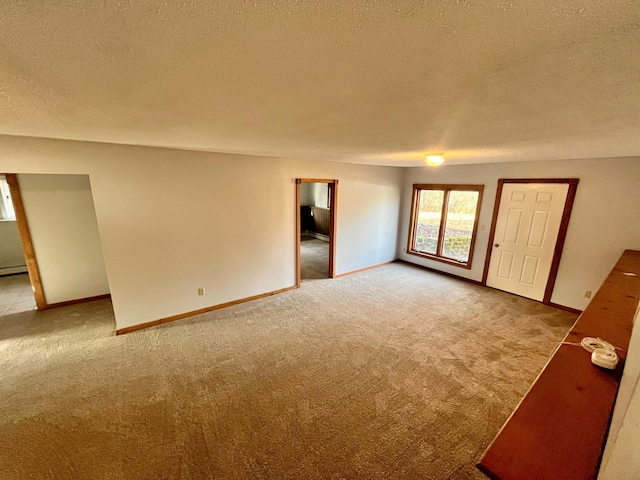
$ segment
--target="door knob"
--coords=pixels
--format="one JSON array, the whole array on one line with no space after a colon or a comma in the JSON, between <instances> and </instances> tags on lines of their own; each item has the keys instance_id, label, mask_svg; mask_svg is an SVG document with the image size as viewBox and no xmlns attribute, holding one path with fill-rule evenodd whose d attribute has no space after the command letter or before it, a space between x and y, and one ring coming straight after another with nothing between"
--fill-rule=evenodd
<instances>
[{"instance_id":1,"label":"door knob","mask_svg":"<svg viewBox=\"0 0 640 480\"><path fill-rule=\"evenodd\" d=\"M498 245L497 243L493 246L498 247L499 247L499 243Z\"/></svg>"}]
</instances>

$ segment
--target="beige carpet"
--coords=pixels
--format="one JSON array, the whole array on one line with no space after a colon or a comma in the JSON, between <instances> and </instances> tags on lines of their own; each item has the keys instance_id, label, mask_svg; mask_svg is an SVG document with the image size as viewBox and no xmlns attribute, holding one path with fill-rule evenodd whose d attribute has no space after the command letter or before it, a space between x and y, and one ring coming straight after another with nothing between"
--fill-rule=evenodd
<instances>
[{"instance_id":1,"label":"beige carpet","mask_svg":"<svg viewBox=\"0 0 640 480\"><path fill-rule=\"evenodd\" d=\"M316 279L324 279L328 278L329 257L329 243L324 241L309 237L302 237L300 246L301 270L301 279L305 280Z\"/></svg>"},{"instance_id":2,"label":"beige carpet","mask_svg":"<svg viewBox=\"0 0 640 480\"><path fill-rule=\"evenodd\" d=\"M434 274L403 264L393 264L338 279L304 283L301 289L116 338L109 301L101 301L51 311L20 313L0 321L0 479L346 479L483 479L473 465L527 389L576 316L525 299Z\"/></svg>"}]
</instances>

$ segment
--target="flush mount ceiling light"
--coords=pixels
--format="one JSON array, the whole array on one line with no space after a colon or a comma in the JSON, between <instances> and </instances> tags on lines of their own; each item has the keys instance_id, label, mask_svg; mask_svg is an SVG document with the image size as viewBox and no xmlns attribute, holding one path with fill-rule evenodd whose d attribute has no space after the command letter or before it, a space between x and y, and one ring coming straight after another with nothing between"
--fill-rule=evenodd
<instances>
[{"instance_id":1,"label":"flush mount ceiling light","mask_svg":"<svg viewBox=\"0 0 640 480\"><path fill-rule=\"evenodd\" d=\"M427 155L425 159L426 164L430 166L436 166L441 165L444 161L444 156L442 155Z\"/></svg>"}]
</instances>

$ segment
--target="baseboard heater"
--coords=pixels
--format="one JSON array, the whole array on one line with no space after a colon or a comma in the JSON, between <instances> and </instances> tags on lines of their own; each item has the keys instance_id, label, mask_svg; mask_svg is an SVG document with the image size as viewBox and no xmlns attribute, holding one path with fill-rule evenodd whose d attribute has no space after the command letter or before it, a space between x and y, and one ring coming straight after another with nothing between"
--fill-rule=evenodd
<instances>
[{"instance_id":1,"label":"baseboard heater","mask_svg":"<svg viewBox=\"0 0 640 480\"><path fill-rule=\"evenodd\" d=\"M28 271L27 266L25 265L19 265L15 266L10 266L0 267L0 276L10 275L22 273L27 273Z\"/></svg>"},{"instance_id":2,"label":"baseboard heater","mask_svg":"<svg viewBox=\"0 0 640 480\"><path fill-rule=\"evenodd\" d=\"M301 236L304 236L314 238L327 242L329 242L330 238L329 236L325 235L315 232L308 231L304 231Z\"/></svg>"}]
</instances>

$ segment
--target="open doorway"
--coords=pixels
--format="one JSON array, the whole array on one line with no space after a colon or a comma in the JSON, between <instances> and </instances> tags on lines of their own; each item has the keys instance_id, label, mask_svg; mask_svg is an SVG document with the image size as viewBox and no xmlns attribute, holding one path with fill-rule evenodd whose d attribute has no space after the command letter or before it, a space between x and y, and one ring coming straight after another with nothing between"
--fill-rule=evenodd
<instances>
[{"instance_id":1,"label":"open doorway","mask_svg":"<svg viewBox=\"0 0 640 480\"><path fill-rule=\"evenodd\" d=\"M5 278L0 277L0 299L4 304L13 299L13 303L0 314L18 313L37 308L39 310L108 297L109 291L90 183L88 175L39 174L3 174L1 183L3 204L2 215L11 218L21 253L22 271ZM31 308L19 310L17 303L27 305L26 296L31 296Z\"/></svg>"},{"instance_id":2,"label":"open doorway","mask_svg":"<svg viewBox=\"0 0 640 480\"><path fill-rule=\"evenodd\" d=\"M297 283L298 288L303 280L329 278L335 277L335 246L336 232L337 190L338 181L333 179L296 179L296 247Z\"/></svg>"},{"instance_id":3,"label":"open doorway","mask_svg":"<svg viewBox=\"0 0 640 480\"><path fill-rule=\"evenodd\" d=\"M36 301L32 284L29 277L26 258L23 249L22 235L16 213L21 214L22 208L19 192L16 188L16 175L0 175L0 316L4 316L36 309ZM13 206L18 202L18 208Z\"/></svg>"}]
</instances>

